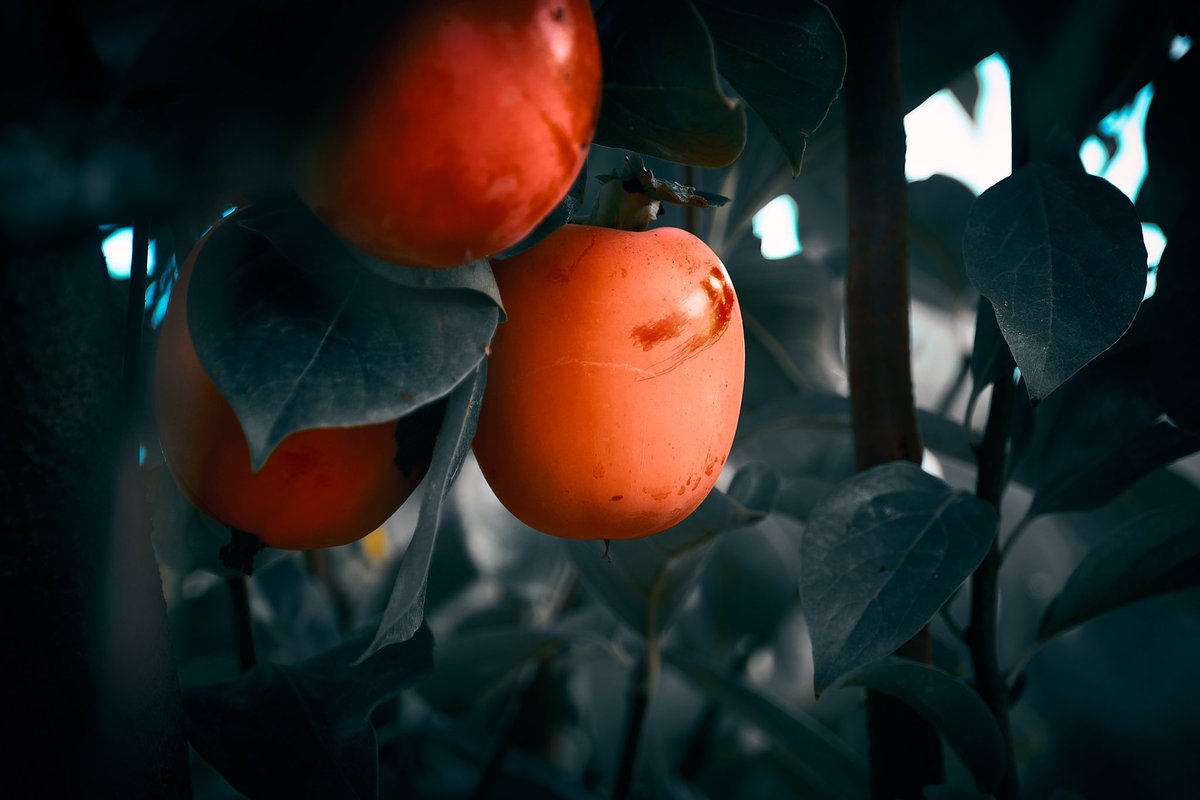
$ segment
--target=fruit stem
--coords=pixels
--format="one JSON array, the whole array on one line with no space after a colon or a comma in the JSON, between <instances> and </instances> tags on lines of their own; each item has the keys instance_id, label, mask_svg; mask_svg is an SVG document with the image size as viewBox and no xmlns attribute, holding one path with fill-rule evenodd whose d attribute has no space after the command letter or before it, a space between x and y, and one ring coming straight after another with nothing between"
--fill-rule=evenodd
<instances>
[{"instance_id":1,"label":"fruit stem","mask_svg":"<svg viewBox=\"0 0 1200 800\"><path fill-rule=\"evenodd\" d=\"M231 606L231 615L234 631L235 647L239 672L245 672L254 667L257 661L252 621L249 604L247 578L243 575L233 575L226 579Z\"/></svg>"},{"instance_id":2,"label":"fruit stem","mask_svg":"<svg viewBox=\"0 0 1200 800\"><path fill-rule=\"evenodd\" d=\"M231 536L229 542L221 547L218 555L223 564L230 569L237 570L247 576L252 575L254 558L266 546L255 534L235 528L230 528Z\"/></svg>"},{"instance_id":3,"label":"fruit stem","mask_svg":"<svg viewBox=\"0 0 1200 800\"><path fill-rule=\"evenodd\" d=\"M596 177L603 184L590 214L575 217L572 222L627 231L645 231L657 217L664 202L687 207L690 214L694 208L716 207L726 203L729 199L719 195L699 191L692 187L655 177L640 158L627 155L622 170Z\"/></svg>"}]
</instances>

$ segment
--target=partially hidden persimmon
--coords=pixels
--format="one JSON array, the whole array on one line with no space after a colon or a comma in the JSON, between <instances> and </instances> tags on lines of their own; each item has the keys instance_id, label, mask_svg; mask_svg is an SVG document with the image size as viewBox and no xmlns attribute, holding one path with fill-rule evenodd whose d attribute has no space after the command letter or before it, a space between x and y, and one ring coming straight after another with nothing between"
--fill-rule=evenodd
<instances>
[{"instance_id":1,"label":"partially hidden persimmon","mask_svg":"<svg viewBox=\"0 0 1200 800\"><path fill-rule=\"evenodd\" d=\"M584 539L631 539L663 531L688 516L710 492L730 451L739 416L745 359L742 319L734 289L721 261L700 239L678 228L660 228L639 232L568 224L534 247L493 267L509 319L495 333L474 450L484 475L499 499L514 515L535 529L557 536Z\"/></svg>"},{"instance_id":2,"label":"partially hidden persimmon","mask_svg":"<svg viewBox=\"0 0 1200 800\"><path fill-rule=\"evenodd\" d=\"M223 219L193 250L180 269L161 329L156 358L155 399L158 433L167 466L184 494L201 511L224 525L254 534L266 545L277 548L300 550L340 545L362 538L380 526L415 489L427 469L434 439L417 432L422 441L398 460L397 421L356 427L311 429L290 434L275 448L259 471L253 471L247 441L233 409L202 367L192 342L187 319L188 284L197 258L205 245L237 216Z\"/></svg>"},{"instance_id":3,"label":"partially hidden persimmon","mask_svg":"<svg viewBox=\"0 0 1200 800\"><path fill-rule=\"evenodd\" d=\"M348 242L379 258L412 266L447 267L495 254L521 241L565 196L585 160L597 122L601 88L601 59L595 23L588 0L450 0L434 3L412 3L366 68L316 155L313 172L303 192L315 211Z\"/></svg>"}]
</instances>

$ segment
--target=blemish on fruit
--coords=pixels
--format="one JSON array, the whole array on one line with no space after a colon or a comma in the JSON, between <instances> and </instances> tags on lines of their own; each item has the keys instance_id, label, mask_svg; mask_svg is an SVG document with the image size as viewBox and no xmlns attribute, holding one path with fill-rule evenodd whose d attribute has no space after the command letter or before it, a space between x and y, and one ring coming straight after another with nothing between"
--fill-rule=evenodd
<instances>
[{"instance_id":1,"label":"blemish on fruit","mask_svg":"<svg viewBox=\"0 0 1200 800\"><path fill-rule=\"evenodd\" d=\"M705 472L706 475L711 476L715 465L711 462L706 465Z\"/></svg>"},{"instance_id":2,"label":"blemish on fruit","mask_svg":"<svg viewBox=\"0 0 1200 800\"><path fill-rule=\"evenodd\" d=\"M610 499L610 501L619 501L623 499L624 495L613 495Z\"/></svg>"},{"instance_id":3,"label":"blemish on fruit","mask_svg":"<svg viewBox=\"0 0 1200 800\"><path fill-rule=\"evenodd\" d=\"M605 467L602 463L598 462L593 465L592 474L594 478L599 479L604 477L605 473Z\"/></svg>"},{"instance_id":4,"label":"blemish on fruit","mask_svg":"<svg viewBox=\"0 0 1200 800\"><path fill-rule=\"evenodd\" d=\"M670 494L670 489L658 492L647 490L646 489L646 493L649 494L652 499L659 501L666 499Z\"/></svg>"},{"instance_id":5,"label":"blemish on fruit","mask_svg":"<svg viewBox=\"0 0 1200 800\"><path fill-rule=\"evenodd\" d=\"M631 332L631 338L637 341L644 351L648 351L657 345L665 341L679 336L688 322L687 316L680 310L654 321L634 327Z\"/></svg>"}]
</instances>

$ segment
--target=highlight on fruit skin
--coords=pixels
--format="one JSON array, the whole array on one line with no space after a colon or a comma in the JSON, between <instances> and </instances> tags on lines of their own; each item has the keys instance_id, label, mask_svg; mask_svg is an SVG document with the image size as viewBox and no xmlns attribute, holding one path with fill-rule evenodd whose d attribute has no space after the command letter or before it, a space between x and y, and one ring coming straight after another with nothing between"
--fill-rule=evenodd
<instances>
[{"instance_id":1,"label":"highlight on fruit skin","mask_svg":"<svg viewBox=\"0 0 1200 800\"><path fill-rule=\"evenodd\" d=\"M410 5L366 69L314 158L314 168L301 190L312 207L344 240L380 259L411 266L450 267L500 252L519 242L563 199L585 161L598 120L601 91L601 58L595 22L588 0L448 0Z\"/></svg>"},{"instance_id":2,"label":"highlight on fruit skin","mask_svg":"<svg viewBox=\"0 0 1200 800\"><path fill-rule=\"evenodd\" d=\"M396 467L398 421L356 427L311 429L294 433L283 439L258 472L252 471L248 445L236 414L200 364L189 332L187 316L188 285L196 260L205 244L238 218L236 214L220 221L195 247L180 269L160 332L155 369L155 401L158 435L169 471L187 498L205 514L224 525L256 535L265 545L283 549L302 550L346 544L361 538L378 528L417 487L428 465L428 457L404 471Z\"/></svg>"},{"instance_id":3,"label":"highlight on fruit skin","mask_svg":"<svg viewBox=\"0 0 1200 800\"><path fill-rule=\"evenodd\" d=\"M687 517L710 492L730 451L739 416L745 365L742 317L731 281L719 259L699 238L677 228L632 232L582 225L566 225L533 248L493 266L508 316L492 342L488 380L473 448L485 478L505 507L523 522L547 534L576 539L625 539L658 533Z\"/></svg>"}]
</instances>

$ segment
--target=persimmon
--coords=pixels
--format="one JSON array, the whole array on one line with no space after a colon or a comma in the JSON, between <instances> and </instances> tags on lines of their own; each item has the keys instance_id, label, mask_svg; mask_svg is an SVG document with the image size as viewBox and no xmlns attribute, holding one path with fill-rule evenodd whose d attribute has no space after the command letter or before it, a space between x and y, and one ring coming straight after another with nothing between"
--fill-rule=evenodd
<instances>
[{"instance_id":1,"label":"persimmon","mask_svg":"<svg viewBox=\"0 0 1200 800\"><path fill-rule=\"evenodd\" d=\"M290 434L274 449L258 472L253 470L247 441L234 411L204 369L193 345L187 318L188 285L201 249L237 216L223 219L192 251L180 269L161 329L156 357L155 398L158 433L167 466L182 491L197 508L224 525L256 535L267 546L296 550L335 546L360 539L378 528L411 494L424 475L432 454L433 438L419 428L407 436L412 419L355 427L310 429ZM403 455L398 459L398 441Z\"/></svg>"},{"instance_id":2,"label":"persimmon","mask_svg":"<svg viewBox=\"0 0 1200 800\"><path fill-rule=\"evenodd\" d=\"M585 539L635 538L662 531L689 515L710 492L728 455L738 421L744 377L745 354L741 312L729 276L717 256L700 239L681 229L661 228L637 232L568 224L534 247L493 267L509 320L499 328L492 343L488 379L473 448L486 479L502 503L528 526L556 536Z\"/></svg>"},{"instance_id":3,"label":"persimmon","mask_svg":"<svg viewBox=\"0 0 1200 800\"><path fill-rule=\"evenodd\" d=\"M595 22L587 0L455 0L435 3L413 3L367 68L315 157L315 170L304 192L313 209L348 242L382 259L413 266L445 267L492 255L517 243L564 198L585 160L597 122L601 87L601 59Z\"/></svg>"}]
</instances>

